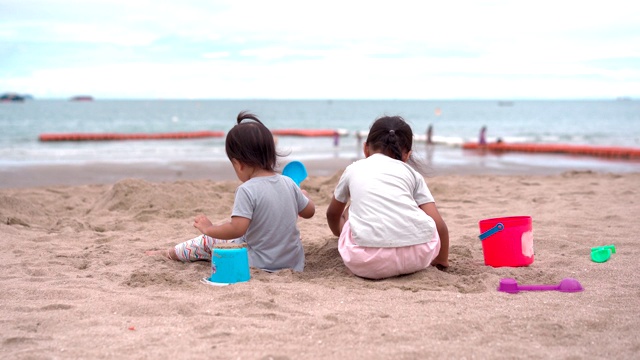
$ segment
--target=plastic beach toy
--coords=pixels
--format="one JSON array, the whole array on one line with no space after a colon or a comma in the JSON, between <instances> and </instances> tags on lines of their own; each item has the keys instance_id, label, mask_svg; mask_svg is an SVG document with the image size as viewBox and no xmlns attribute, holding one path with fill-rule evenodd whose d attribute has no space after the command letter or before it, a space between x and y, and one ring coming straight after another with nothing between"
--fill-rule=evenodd
<instances>
[{"instance_id":1,"label":"plastic beach toy","mask_svg":"<svg viewBox=\"0 0 640 360\"><path fill-rule=\"evenodd\" d=\"M215 244L212 249L211 266L211 277L201 279L202 283L215 286L223 286L236 283L250 281L250 273L248 255L246 244L226 243Z\"/></svg>"},{"instance_id":2,"label":"plastic beach toy","mask_svg":"<svg viewBox=\"0 0 640 360\"><path fill-rule=\"evenodd\" d=\"M615 247L612 243L611 245L607 245L598 247L591 248L591 260L598 263L606 262L610 257L612 253L616 253L616 251Z\"/></svg>"},{"instance_id":3,"label":"plastic beach toy","mask_svg":"<svg viewBox=\"0 0 640 360\"><path fill-rule=\"evenodd\" d=\"M479 221L480 234L479 239L481 239L485 265L496 267L500 267L507 266L512 267L527 266L534 262L532 218L529 216L513 216L508 217L485 219Z\"/></svg>"},{"instance_id":4,"label":"plastic beach toy","mask_svg":"<svg viewBox=\"0 0 640 360\"><path fill-rule=\"evenodd\" d=\"M299 161L290 161L283 169L282 174L291 178L299 187L301 182L307 178L307 171L303 163Z\"/></svg>"},{"instance_id":5,"label":"plastic beach toy","mask_svg":"<svg viewBox=\"0 0 640 360\"><path fill-rule=\"evenodd\" d=\"M496 290L509 293L517 293L521 291L548 291L553 290L563 292L578 292L583 291L583 287L576 279L570 278L566 278L556 285L518 285L516 280L512 278L504 278L500 280L499 286Z\"/></svg>"}]
</instances>

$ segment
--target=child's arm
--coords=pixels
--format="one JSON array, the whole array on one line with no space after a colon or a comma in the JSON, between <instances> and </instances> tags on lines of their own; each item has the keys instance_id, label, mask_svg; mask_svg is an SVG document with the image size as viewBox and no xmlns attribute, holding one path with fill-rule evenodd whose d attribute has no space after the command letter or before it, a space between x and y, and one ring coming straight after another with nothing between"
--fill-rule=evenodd
<instances>
[{"instance_id":1,"label":"child's arm","mask_svg":"<svg viewBox=\"0 0 640 360\"><path fill-rule=\"evenodd\" d=\"M305 190L301 190L302 192L309 201L307 205L303 210L299 212L299 216L303 218L308 219L314 216L315 212L315 205L314 203L308 195L307 191Z\"/></svg>"},{"instance_id":2,"label":"child's arm","mask_svg":"<svg viewBox=\"0 0 640 360\"><path fill-rule=\"evenodd\" d=\"M194 221L194 226L204 234L216 239L227 240L239 238L245 234L250 224L250 219L237 216L233 216L229 222L214 226L208 218L204 215L197 215Z\"/></svg>"},{"instance_id":3,"label":"child's arm","mask_svg":"<svg viewBox=\"0 0 640 360\"><path fill-rule=\"evenodd\" d=\"M441 245L440 251L436 258L432 261L432 265L440 265L445 267L449 266L448 258L449 248L449 237L448 228L437 208L435 202L420 205L420 208L435 221L439 237L440 237Z\"/></svg>"},{"instance_id":4,"label":"child's arm","mask_svg":"<svg viewBox=\"0 0 640 360\"><path fill-rule=\"evenodd\" d=\"M346 203L339 202L334 196L331 201L327 210L326 214L328 225L330 229L335 236L340 236L342 229L343 221L341 221L346 205Z\"/></svg>"}]
</instances>

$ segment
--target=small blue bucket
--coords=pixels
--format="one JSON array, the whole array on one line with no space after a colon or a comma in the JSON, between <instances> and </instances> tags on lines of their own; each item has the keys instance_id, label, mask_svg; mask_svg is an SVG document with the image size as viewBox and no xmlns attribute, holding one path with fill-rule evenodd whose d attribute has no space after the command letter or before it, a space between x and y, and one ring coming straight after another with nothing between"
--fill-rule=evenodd
<instances>
[{"instance_id":1,"label":"small blue bucket","mask_svg":"<svg viewBox=\"0 0 640 360\"><path fill-rule=\"evenodd\" d=\"M250 280L250 275L248 255L246 244L237 244L216 244L212 250L211 269L211 276L206 280L217 285L226 285L241 282L245 282Z\"/></svg>"}]
</instances>

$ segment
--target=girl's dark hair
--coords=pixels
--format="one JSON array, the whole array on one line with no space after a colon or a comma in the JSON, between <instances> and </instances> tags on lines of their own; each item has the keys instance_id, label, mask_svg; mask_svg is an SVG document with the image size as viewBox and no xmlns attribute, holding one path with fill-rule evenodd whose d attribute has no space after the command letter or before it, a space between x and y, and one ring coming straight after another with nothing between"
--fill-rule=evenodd
<instances>
[{"instance_id":1,"label":"girl's dark hair","mask_svg":"<svg viewBox=\"0 0 640 360\"><path fill-rule=\"evenodd\" d=\"M401 116L384 116L375 120L370 129L366 142L369 147L373 150L378 151L396 160L402 160L402 156L403 152L408 152L412 150L413 133L411 128Z\"/></svg>"},{"instance_id":2,"label":"girl's dark hair","mask_svg":"<svg viewBox=\"0 0 640 360\"><path fill-rule=\"evenodd\" d=\"M228 133L226 137L225 146L226 153L230 161L234 159L246 165L259 168L266 170L272 171L276 168L277 154L274 139L270 130L253 114L246 111L241 111L237 117L237 124Z\"/></svg>"},{"instance_id":3,"label":"girl's dark hair","mask_svg":"<svg viewBox=\"0 0 640 360\"><path fill-rule=\"evenodd\" d=\"M413 140L413 132L409 124L401 116L384 116L377 119L371 127L366 141L367 145L374 151L378 151L396 160L402 160L402 153L412 151ZM428 167L413 151L406 162L422 175L426 175L430 172Z\"/></svg>"}]
</instances>

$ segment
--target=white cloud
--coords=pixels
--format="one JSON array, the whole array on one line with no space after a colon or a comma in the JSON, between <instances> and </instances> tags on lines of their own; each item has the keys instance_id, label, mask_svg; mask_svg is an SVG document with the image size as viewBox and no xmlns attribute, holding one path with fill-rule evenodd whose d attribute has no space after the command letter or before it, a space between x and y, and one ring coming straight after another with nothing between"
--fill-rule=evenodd
<instances>
[{"instance_id":1,"label":"white cloud","mask_svg":"<svg viewBox=\"0 0 640 360\"><path fill-rule=\"evenodd\" d=\"M640 4L615 0L605 3L590 1L540 1L533 3L510 1L474 1L422 2L399 0L393 2L328 0L318 4L290 0L190 1L4 1L0 2L0 43L9 44L5 50L0 44L0 65L0 90L25 92L40 96L66 97L80 93L90 93L97 97L241 97L374 98L591 97L627 95L640 96L640 64L633 65L633 59L640 59L640 25L635 17ZM42 55L38 43L91 45L90 51L64 46L65 52ZM624 68L600 65L616 59L626 60ZM75 68L58 68L67 59ZM16 51L23 44L30 44L29 50Z\"/></svg>"},{"instance_id":2,"label":"white cloud","mask_svg":"<svg viewBox=\"0 0 640 360\"><path fill-rule=\"evenodd\" d=\"M202 57L206 59L217 59L226 58L230 56L230 53L227 51L221 51L217 52L212 52L203 54Z\"/></svg>"}]
</instances>

